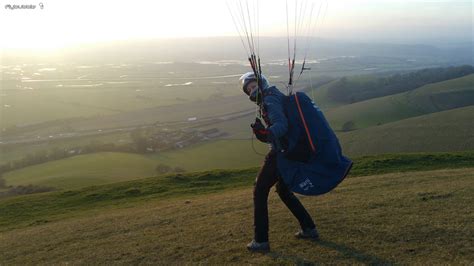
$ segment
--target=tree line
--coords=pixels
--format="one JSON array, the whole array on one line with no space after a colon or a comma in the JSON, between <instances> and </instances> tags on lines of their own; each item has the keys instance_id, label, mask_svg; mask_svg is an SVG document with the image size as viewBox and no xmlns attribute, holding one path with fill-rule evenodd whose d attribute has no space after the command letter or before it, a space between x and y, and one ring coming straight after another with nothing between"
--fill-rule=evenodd
<instances>
[{"instance_id":1,"label":"tree line","mask_svg":"<svg viewBox=\"0 0 474 266\"><path fill-rule=\"evenodd\" d=\"M474 67L470 65L442 68L432 68L406 73L400 73L387 76L369 76L343 77L331 84L328 89L328 95L330 99L337 102L349 104L374 98L395 94L412 90L431 83L434 83L461 77L474 73Z\"/></svg>"}]
</instances>

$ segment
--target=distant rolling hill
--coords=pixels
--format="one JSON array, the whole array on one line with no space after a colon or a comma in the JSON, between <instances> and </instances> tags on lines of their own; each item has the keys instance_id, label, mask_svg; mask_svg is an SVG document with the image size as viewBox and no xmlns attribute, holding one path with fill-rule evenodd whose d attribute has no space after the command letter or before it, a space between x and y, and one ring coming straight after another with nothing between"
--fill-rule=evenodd
<instances>
[{"instance_id":1,"label":"distant rolling hill","mask_svg":"<svg viewBox=\"0 0 474 266\"><path fill-rule=\"evenodd\" d=\"M339 134L339 138L342 144L345 153L353 156L384 153L445 151L457 151L474 149L474 106L459 108L425 115L402 120L379 126L375 126L368 128Z\"/></svg>"},{"instance_id":2,"label":"distant rolling hill","mask_svg":"<svg viewBox=\"0 0 474 266\"><path fill-rule=\"evenodd\" d=\"M183 168L187 171L194 171L221 168L229 169L256 166L260 164L263 157L253 152L250 140L223 140L219 141L208 142L178 150L149 155L136 154L132 153L108 152L85 154L31 166L5 173L3 177L7 185L25 185L30 184L70 189L99 184L104 184L157 175L155 168L160 164ZM254 143L260 152L264 153L268 148L261 144Z\"/></svg>"},{"instance_id":3,"label":"distant rolling hill","mask_svg":"<svg viewBox=\"0 0 474 266\"><path fill-rule=\"evenodd\" d=\"M97 153L81 155L31 166L4 174L2 178L5 180L7 185L25 185L30 184L54 187L57 188L77 188L87 186L135 179L154 175L157 162L143 155L128 153L120 153L104 152L102 153Z\"/></svg>"},{"instance_id":4,"label":"distant rolling hill","mask_svg":"<svg viewBox=\"0 0 474 266\"><path fill-rule=\"evenodd\" d=\"M470 65L464 65L462 66L455 66L443 68L429 68L405 73L389 74L379 74L361 75L342 77L326 84L322 86L309 91L318 105L324 109L330 108L395 94L410 91L425 85L445 81L462 77L474 73L474 67Z\"/></svg>"},{"instance_id":5,"label":"distant rolling hill","mask_svg":"<svg viewBox=\"0 0 474 266\"><path fill-rule=\"evenodd\" d=\"M139 155L131 153L105 152L81 155L32 166L6 173L2 178L6 181L6 186L20 186L31 185L52 187L56 189L76 189L89 186L115 183L125 181L131 181L145 177L152 177L158 175L154 168L159 164L165 164L173 167L180 166L191 172L214 169L228 169L225 171L233 171L240 169L246 169L255 177L258 166L263 162L263 156L255 153L251 148L250 140L232 141L223 140L187 148L180 151L176 151L155 155ZM351 157L355 163L351 172L351 176L356 176L404 171L414 171L474 166L474 151L463 151L461 152L431 153L399 154L388 154L373 156ZM264 147L258 147L262 153Z\"/></svg>"},{"instance_id":6,"label":"distant rolling hill","mask_svg":"<svg viewBox=\"0 0 474 266\"><path fill-rule=\"evenodd\" d=\"M334 129L341 130L344 124L351 122L353 125L348 130L363 128L395 121L411 117L472 105L474 105L474 74L446 81L426 85L411 91L355 103L328 110L326 116Z\"/></svg>"}]
</instances>

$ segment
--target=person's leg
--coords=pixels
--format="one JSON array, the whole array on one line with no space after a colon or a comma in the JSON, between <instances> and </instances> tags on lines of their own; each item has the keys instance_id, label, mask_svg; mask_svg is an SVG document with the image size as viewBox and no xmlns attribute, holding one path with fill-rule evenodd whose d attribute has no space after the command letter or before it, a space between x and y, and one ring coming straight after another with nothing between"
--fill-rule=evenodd
<instances>
[{"instance_id":1,"label":"person's leg","mask_svg":"<svg viewBox=\"0 0 474 266\"><path fill-rule=\"evenodd\" d=\"M254 225L255 241L260 242L268 242L268 231L269 227L268 214L268 197L270 189L277 181L276 154L270 151L265 158L265 161L258 174L254 186L253 194L254 206Z\"/></svg>"},{"instance_id":2,"label":"person's leg","mask_svg":"<svg viewBox=\"0 0 474 266\"><path fill-rule=\"evenodd\" d=\"M279 179L276 186L276 190L278 194L281 199L291 212L297 219L300 225L303 230L312 229L316 227L310 215L306 210L297 197L290 191L286 185L283 180Z\"/></svg>"}]
</instances>

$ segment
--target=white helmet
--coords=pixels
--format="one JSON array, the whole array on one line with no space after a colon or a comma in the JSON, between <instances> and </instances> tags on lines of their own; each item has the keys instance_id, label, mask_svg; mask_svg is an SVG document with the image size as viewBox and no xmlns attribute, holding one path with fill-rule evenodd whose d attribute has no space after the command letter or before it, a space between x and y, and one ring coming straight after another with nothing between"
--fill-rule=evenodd
<instances>
[{"instance_id":1,"label":"white helmet","mask_svg":"<svg viewBox=\"0 0 474 266\"><path fill-rule=\"evenodd\" d=\"M248 72L244 74L239 78L239 80L241 85L244 92L244 93L248 94L246 90L246 88L250 82L255 81L259 82L258 81L254 73L252 72ZM263 88L261 89L266 89L269 85L268 86L268 81L265 76L261 75L261 84Z\"/></svg>"}]
</instances>

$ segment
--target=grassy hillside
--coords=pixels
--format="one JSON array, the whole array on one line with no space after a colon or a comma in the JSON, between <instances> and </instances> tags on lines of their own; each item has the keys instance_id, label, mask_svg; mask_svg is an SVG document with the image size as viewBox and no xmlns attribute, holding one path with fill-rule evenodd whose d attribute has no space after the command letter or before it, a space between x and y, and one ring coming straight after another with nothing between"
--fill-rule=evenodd
<instances>
[{"instance_id":1,"label":"grassy hillside","mask_svg":"<svg viewBox=\"0 0 474 266\"><path fill-rule=\"evenodd\" d=\"M319 87L307 90L306 93L313 99L316 104L324 110L334 108L339 106L343 106L345 104L333 100L329 97L328 93L329 89L337 83L337 80L328 83ZM369 76L362 76L357 78L365 78L365 77L369 78ZM354 78L356 77L352 77L350 78Z\"/></svg>"},{"instance_id":2,"label":"grassy hillside","mask_svg":"<svg viewBox=\"0 0 474 266\"><path fill-rule=\"evenodd\" d=\"M223 140L198 145L179 150L153 155L143 155L127 153L109 152L98 153L81 155L45 163L24 168L4 174L3 177L8 185L24 185L29 184L49 186L60 188L77 188L92 185L109 183L156 175L155 167L159 164L163 164L173 167L181 167L188 171L194 171L221 168L221 169L251 167L259 165L264 157L252 151L250 140ZM255 141L255 145L259 152L264 153L269 149L264 145L260 144Z\"/></svg>"},{"instance_id":3,"label":"grassy hillside","mask_svg":"<svg viewBox=\"0 0 474 266\"><path fill-rule=\"evenodd\" d=\"M55 139L57 140L38 143L33 143L0 146L0 164L22 159L28 154L32 154L50 151L57 149L72 149L76 147L91 145L91 143L102 144L109 143L113 143L118 145L132 142L129 132L118 132L120 133L115 133L100 135L86 136L74 138L60 139Z\"/></svg>"},{"instance_id":4,"label":"grassy hillside","mask_svg":"<svg viewBox=\"0 0 474 266\"><path fill-rule=\"evenodd\" d=\"M10 172L4 175L6 184L15 186L32 184L53 187L60 189L73 189L95 185L106 184L145 177L157 176L155 168L158 164L164 164L184 167L189 171L199 171L219 168L224 169L235 169L247 167L257 167L262 163L263 157L253 152L250 147L250 141L219 141L200 146L192 147L181 152L172 152L157 156L147 156L123 153L105 153L87 154L33 166ZM391 154L353 158L355 164L350 175L364 175L402 171L425 170L474 166L474 152L468 151L466 152L427 153L409 154ZM257 168L253 168L253 175L257 173Z\"/></svg>"},{"instance_id":5,"label":"grassy hillside","mask_svg":"<svg viewBox=\"0 0 474 266\"><path fill-rule=\"evenodd\" d=\"M326 110L349 104L348 102L343 101L339 101L330 96L330 91L340 86L340 82L341 78L327 83L319 87L312 89L307 90L306 93L314 100L316 104L324 110ZM365 84L369 84L377 79L377 74L371 74L369 75L361 75L349 76L343 77L346 83L352 86L357 87L363 86Z\"/></svg>"},{"instance_id":6,"label":"grassy hillside","mask_svg":"<svg viewBox=\"0 0 474 266\"><path fill-rule=\"evenodd\" d=\"M253 144L258 154L252 149L252 140L244 139L242 140L221 140L203 143L183 149L150 156L150 158L155 159L156 161L175 166L180 166L189 171L212 169L218 168L223 169L231 169L255 166L260 164L264 156L269 150L268 145L260 143L258 140L254 140Z\"/></svg>"},{"instance_id":7,"label":"grassy hillside","mask_svg":"<svg viewBox=\"0 0 474 266\"><path fill-rule=\"evenodd\" d=\"M462 77L474 73L474 67L469 65L443 68L432 68L419 70L406 73L399 73L391 75L371 75L348 77L343 77L334 82L329 85L327 93L328 98L335 102L348 104L399 93L410 91L425 85L445 81Z\"/></svg>"},{"instance_id":8,"label":"grassy hillside","mask_svg":"<svg viewBox=\"0 0 474 266\"><path fill-rule=\"evenodd\" d=\"M474 149L474 125L473 121L474 113L474 106L468 106L451 110L420 116L369 128L339 134L339 138L344 148L344 152L353 156L386 153L410 152L451 151L457 151Z\"/></svg>"},{"instance_id":9,"label":"grassy hillside","mask_svg":"<svg viewBox=\"0 0 474 266\"><path fill-rule=\"evenodd\" d=\"M331 124L334 129L341 129L344 123L351 121L354 123L354 128L363 128L387 123L407 118L440 111L447 110L470 105L474 105L474 74L460 78L427 85L411 91L369 100L343 106L329 110L326 115Z\"/></svg>"},{"instance_id":10,"label":"grassy hillside","mask_svg":"<svg viewBox=\"0 0 474 266\"><path fill-rule=\"evenodd\" d=\"M469 65L463 66L440 68L430 68L404 73L400 73L389 75L377 74L372 74L349 76L343 77L333 81L319 88L315 88L313 91L309 91L310 94L314 95L313 100L324 109L354 103L385 96L392 95L413 90L422 86L458 78L474 73L474 67Z\"/></svg>"},{"instance_id":11,"label":"grassy hillside","mask_svg":"<svg viewBox=\"0 0 474 266\"><path fill-rule=\"evenodd\" d=\"M105 152L77 156L45 163L24 168L4 174L3 178L6 180L7 185L24 185L29 184L50 186L60 188L74 188L106 183L122 181L154 175L155 168L158 163L142 155L127 153L111 153Z\"/></svg>"},{"instance_id":12,"label":"grassy hillside","mask_svg":"<svg viewBox=\"0 0 474 266\"><path fill-rule=\"evenodd\" d=\"M0 200L1 222L0 263L5 264L136 264L140 263L163 264L205 263L212 264L346 264L350 263L377 264L471 264L474 260L472 245L473 222L474 168L398 173L347 179L331 193L318 197L299 197L314 218L320 231L321 240L317 242L297 240L291 236L299 228L296 221L274 193L270 193L269 204L271 252L266 254L249 254L244 246L252 237L252 176L247 171L217 172L213 175L197 174L161 178L178 189L172 194L168 187L149 179L142 180L144 186L138 187L136 181L124 182L119 185L99 186L81 190L47 193ZM231 184L234 189L222 191L225 183Z\"/></svg>"}]
</instances>

